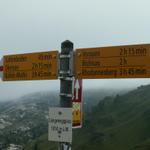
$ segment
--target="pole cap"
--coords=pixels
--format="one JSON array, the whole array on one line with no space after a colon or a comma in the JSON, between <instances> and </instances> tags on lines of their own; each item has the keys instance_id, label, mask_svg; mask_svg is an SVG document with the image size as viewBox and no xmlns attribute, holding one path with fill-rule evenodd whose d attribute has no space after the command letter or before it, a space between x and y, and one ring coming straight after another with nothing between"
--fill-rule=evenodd
<instances>
[{"instance_id":1,"label":"pole cap","mask_svg":"<svg viewBox=\"0 0 150 150\"><path fill-rule=\"evenodd\" d=\"M72 52L73 50L73 43L71 41L67 40L61 43L61 53L64 54L69 54L71 50Z\"/></svg>"}]
</instances>

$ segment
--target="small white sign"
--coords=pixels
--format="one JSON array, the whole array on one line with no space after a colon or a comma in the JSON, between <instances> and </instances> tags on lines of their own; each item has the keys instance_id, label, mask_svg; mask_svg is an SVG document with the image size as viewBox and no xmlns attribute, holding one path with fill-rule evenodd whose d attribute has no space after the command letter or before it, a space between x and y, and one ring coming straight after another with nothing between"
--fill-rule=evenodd
<instances>
[{"instance_id":1,"label":"small white sign","mask_svg":"<svg viewBox=\"0 0 150 150\"><path fill-rule=\"evenodd\" d=\"M49 121L48 136L48 140L51 141L63 142L67 142L71 143L72 141L72 108L63 108L59 107L61 108L53 107L55 108L49 108Z\"/></svg>"}]
</instances>

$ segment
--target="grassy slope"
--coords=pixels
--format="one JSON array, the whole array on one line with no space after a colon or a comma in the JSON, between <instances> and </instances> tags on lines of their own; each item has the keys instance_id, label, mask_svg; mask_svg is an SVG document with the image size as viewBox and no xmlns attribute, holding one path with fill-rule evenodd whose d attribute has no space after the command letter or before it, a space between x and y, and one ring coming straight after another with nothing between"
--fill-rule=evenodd
<instances>
[{"instance_id":1,"label":"grassy slope","mask_svg":"<svg viewBox=\"0 0 150 150\"><path fill-rule=\"evenodd\" d=\"M150 150L150 86L144 86L146 87L141 87L136 90L122 96L117 96L113 98L108 97L101 101L98 106L94 108L93 112L84 118L84 126L82 129L78 129L74 131L73 142L73 149L76 150ZM39 149L46 150L51 150L55 148L49 149L54 144L47 142L47 135L43 135L45 136L39 138L37 142L39 146L38 150ZM34 149L29 147L26 150ZM33 141L31 145L35 145Z\"/></svg>"}]
</instances>

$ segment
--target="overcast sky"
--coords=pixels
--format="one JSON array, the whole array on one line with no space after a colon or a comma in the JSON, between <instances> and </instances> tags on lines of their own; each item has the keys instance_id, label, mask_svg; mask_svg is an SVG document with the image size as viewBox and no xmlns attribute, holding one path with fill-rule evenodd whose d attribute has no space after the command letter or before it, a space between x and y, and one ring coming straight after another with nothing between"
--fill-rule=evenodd
<instances>
[{"instance_id":1,"label":"overcast sky","mask_svg":"<svg viewBox=\"0 0 150 150\"><path fill-rule=\"evenodd\" d=\"M74 44L74 48L89 47L96 47L118 45L136 44L145 43L150 43L150 36L149 32L150 22L150 0L0 0L0 57L7 54L25 53L32 52L52 50L60 50L61 41L62 42L67 39L71 40ZM1 94L0 99L6 99L24 94L29 92L49 90L59 90L59 81L30 81L22 82L0 82L0 92ZM105 88L116 88L135 87L144 84L150 84L150 79L111 80L109 79L101 80L84 80L84 89L96 87Z\"/></svg>"}]
</instances>

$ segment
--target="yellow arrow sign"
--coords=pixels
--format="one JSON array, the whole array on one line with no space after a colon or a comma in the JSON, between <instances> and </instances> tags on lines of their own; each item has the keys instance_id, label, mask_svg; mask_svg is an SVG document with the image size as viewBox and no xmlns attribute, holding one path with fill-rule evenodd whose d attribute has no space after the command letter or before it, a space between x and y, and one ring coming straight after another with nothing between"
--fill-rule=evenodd
<instances>
[{"instance_id":1,"label":"yellow arrow sign","mask_svg":"<svg viewBox=\"0 0 150 150\"><path fill-rule=\"evenodd\" d=\"M142 45L137 45L119 46L109 47L93 48L77 49L75 53L75 77L79 79L84 79L105 78L143 78L150 77L150 44L146 44Z\"/></svg>"},{"instance_id":2,"label":"yellow arrow sign","mask_svg":"<svg viewBox=\"0 0 150 150\"><path fill-rule=\"evenodd\" d=\"M10 55L8 55L4 56L4 67L3 80L6 81L25 80L40 80L53 79L57 79L58 73L58 52L56 51L51 51L47 52L31 53L26 54Z\"/></svg>"}]
</instances>

